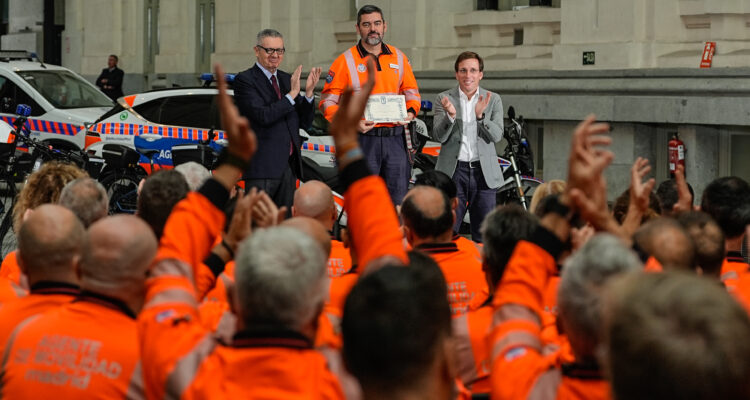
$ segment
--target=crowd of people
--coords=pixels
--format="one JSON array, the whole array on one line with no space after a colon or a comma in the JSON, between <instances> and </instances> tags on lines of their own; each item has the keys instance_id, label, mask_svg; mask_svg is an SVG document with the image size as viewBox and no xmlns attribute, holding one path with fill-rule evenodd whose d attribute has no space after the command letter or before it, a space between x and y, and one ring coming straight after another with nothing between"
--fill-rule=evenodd
<instances>
[{"instance_id":1,"label":"crowd of people","mask_svg":"<svg viewBox=\"0 0 750 400\"><path fill-rule=\"evenodd\" d=\"M645 158L633 163L630 186L610 209L604 172L615 156L609 149L609 125L588 117L572 131L567 180L547 182L535 192L529 211L518 205L492 206L478 222L472 214L482 244L456 234L457 220L488 186L485 162L471 166L478 141L491 142L497 132L495 95L478 90L482 60L473 52L456 61L458 89L443 94L442 132L455 136L453 161L421 175L394 208L398 187L386 183L365 146L384 146L404 125L379 126L361 120L368 100L378 86L376 57L365 57L375 46L397 58L400 51L376 41L386 31L381 12L366 12L364 21L380 35L362 34L365 42L347 51L367 64L356 88L348 84L324 95L344 193L346 228L336 232L338 216L331 189L322 182L308 181L295 190L278 189L294 176L295 136L271 139L270 123L255 125L242 110L253 102L253 94L231 101L221 66L216 67L219 92L217 101L228 144L212 174L195 164L151 174L140 187L136 215L107 216L107 192L74 166L49 162L29 177L14 211L18 248L3 260L0 272L0 398L111 399L243 398L264 399L527 399L747 399L750 395L750 268L740 251L750 232L750 184L738 177L720 177L707 186L697 203L681 169L657 188ZM300 68L290 77L259 68L245 77L249 93L263 86L282 120L299 122L315 101L299 93ZM279 36L263 31L255 55L276 64L285 50ZM274 177L249 174L259 156L279 167ZM474 122L454 123L474 100ZM252 105L257 117L272 118L260 103ZM476 131L471 143L462 143L462 132ZM461 170L468 191L461 188L454 172ZM473 100L458 91L474 85ZM362 129L379 132L362 141ZM295 93L282 97L280 87ZM471 158L461 166L464 150ZM318 79L309 80L310 93Z\"/></svg>"}]
</instances>

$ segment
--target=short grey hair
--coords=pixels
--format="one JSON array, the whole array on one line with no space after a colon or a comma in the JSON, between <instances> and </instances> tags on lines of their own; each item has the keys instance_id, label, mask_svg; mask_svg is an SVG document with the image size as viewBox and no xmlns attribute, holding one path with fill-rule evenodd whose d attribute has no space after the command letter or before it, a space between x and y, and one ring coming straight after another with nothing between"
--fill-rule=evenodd
<instances>
[{"instance_id":1,"label":"short grey hair","mask_svg":"<svg viewBox=\"0 0 750 400\"><path fill-rule=\"evenodd\" d=\"M193 161L177 165L174 169L183 175L191 191L197 191L211 176L210 171L205 166Z\"/></svg>"},{"instance_id":2,"label":"short grey hair","mask_svg":"<svg viewBox=\"0 0 750 400\"><path fill-rule=\"evenodd\" d=\"M260 31L257 35L257 38L256 45L260 46L262 44L262 40L267 37L281 38L283 41L283 35L278 31L274 29L264 29Z\"/></svg>"},{"instance_id":3,"label":"short grey hair","mask_svg":"<svg viewBox=\"0 0 750 400\"><path fill-rule=\"evenodd\" d=\"M289 227L274 227L255 232L240 245L236 261L236 281L239 315L247 325L267 324L297 330L316 317L328 293L328 279L326 273L327 259L319 245L312 238L296 229Z\"/></svg>"},{"instance_id":4,"label":"short grey hair","mask_svg":"<svg viewBox=\"0 0 750 400\"><path fill-rule=\"evenodd\" d=\"M602 335L602 291L604 287L611 278L627 272L642 269L642 264L633 251L625 247L619 239L609 234L598 234L589 240L580 250L575 253L565 262L558 292L558 304L560 316L572 331L568 333L592 344L598 344Z\"/></svg>"},{"instance_id":5,"label":"short grey hair","mask_svg":"<svg viewBox=\"0 0 750 400\"><path fill-rule=\"evenodd\" d=\"M81 221L86 229L98 220L108 215L108 197L106 189L97 181L87 176L82 178L78 178L66 184L62 190L58 200L58 204L72 211Z\"/></svg>"}]
</instances>

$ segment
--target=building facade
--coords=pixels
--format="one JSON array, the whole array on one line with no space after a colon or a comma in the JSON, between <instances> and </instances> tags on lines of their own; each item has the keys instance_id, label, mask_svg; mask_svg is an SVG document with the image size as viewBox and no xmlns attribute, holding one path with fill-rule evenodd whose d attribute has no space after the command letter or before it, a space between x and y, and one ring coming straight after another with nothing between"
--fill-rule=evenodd
<instances>
[{"instance_id":1,"label":"building facade","mask_svg":"<svg viewBox=\"0 0 750 400\"><path fill-rule=\"evenodd\" d=\"M386 41L402 49L410 59L424 99L433 100L437 93L456 84L452 67L457 54L465 50L475 50L486 59L483 86L501 94L505 107L512 105L527 121L540 175L545 179L565 178L570 133L577 122L590 113L612 124L616 158L608 173L612 197L628 187L630 163L639 155L650 158L658 182L667 178L667 140L676 131L687 146L687 176L699 196L706 184L718 176L733 174L750 180L750 83L750 0L371 0L383 9L388 26ZM43 20L44 8L50 3L64 8L64 29L61 34L61 64L94 80L111 52L120 56L120 67L126 71L125 93L159 87L196 85L198 73L208 72L214 62L222 63L227 71L241 71L252 65L256 32L270 26L284 33L287 51L283 67L289 71L299 64L327 68L338 54L355 43L356 9L370 1L350 0L8 0L11 21L15 10L25 18L8 24L7 37L29 33L21 29L47 24L34 23L34 12ZM699 69L706 42L716 42L711 68Z\"/></svg>"}]
</instances>

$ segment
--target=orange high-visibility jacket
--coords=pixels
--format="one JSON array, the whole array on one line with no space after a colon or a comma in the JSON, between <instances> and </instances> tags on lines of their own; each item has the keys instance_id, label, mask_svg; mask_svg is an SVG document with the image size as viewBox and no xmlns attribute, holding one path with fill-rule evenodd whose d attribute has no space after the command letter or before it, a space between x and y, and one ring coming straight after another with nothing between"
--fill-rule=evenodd
<instances>
[{"instance_id":1,"label":"orange high-visibility jacket","mask_svg":"<svg viewBox=\"0 0 750 400\"><path fill-rule=\"evenodd\" d=\"M327 120L331 121L338 108L341 95L346 88L350 86L357 92L367 80L367 60L368 54L358 41L358 44L345 51L334 61L329 70L321 96L319 107ZM417 116L421 105L417 83L410 64L407 58L399 49L383 43L381 54L377 56L375 82L372 95L383 94L404 95L406 102L405 109L413 111ZM379 124L375 126L388 126L394 124Z\"/></svg>"},{"instance_id":2,"label":"orange high-visibility jacket","mask_svg":"<svg viewBox=\"0 0 750 400\"><path fill-rule=\"evenodd\" d=\"M351 270L352 264L350 250L344 246L343 242L333 239L331 241L331 251L329 256L327 273L329 278L332 278L340 276Z\"/></svg>"},{"instance_id":3,"label":"orange high-visibility jacket","mask_svg":"<svg viewBox=\"0 0 750 400\"><path fill-rule=\"evenodd\" d=\"M479 308L468 312L452 319L458 365L458 374L464 386L474 394L490 393L490 384L489 380L490 372L490 351L487 345L487 339L492 325L493 309L489 303Z\"/></svg>"},{"instance_id":4,"label":"orange high-visibility jacket","mask_svg":"<svg viewBox=\"0 0 750 400\"><path fill-rule=\"evenodd\" d=\"M5 277L0 277L0 304L4 304L6 303L15 301L22 297L27 295L27 291L14 282L10 279Z\"/></svg>"},{"instance_id":5,"label":"orange high-visibility jacket","mask_svg":"<svg viewBox=\"0 0 750 400\"><path fill-rule=\"evenodd\" d=\"M0 308L0 349L4 348L7 339L18 324L31 316L39 314L58 307L63 304L71 302L80 292L79 287L68 283L44 281L35 283L31 288L29 295L14 301L2 304Z\"/></svg>"},{"instance_id":6,"label":"orange high-visibility jacket","mask_svg":"<svg viewBox=\"0 0 750 400\"><path fill-rule=\"evenodd\" d=\"M310 341L296 332L263 330L260 326L236 334L231 345L221 344L201 322L198 312L194 285L191 274L209 252L224 223L222 208L229 194L217 181L209 180L199 193L192 193L175 207L167 223L157 259L149 281L145 306L139 317L139 328L147 396L152 399L173 398L191 399L198 398L305 398L338 399L343 397L338 381L327 368L324 357L313 349Z\"/></svg>"},{"instance_id":7,"label":"orange high-visibility jacket","mask_svg":"<svg viewBox=\"0 0 750 400\"><path fill-rule=\"evenodd\" d=\"M720 274L720 279L724 284L729 292L731 293L735 291L739 277L750 270L750 266L745 261L740 252L728 252L728 253L723 262Z\"/></svg>"},{"instance_id":8,"label":"orange high-visibility jacket","mask_svg":"<svg viewBox=\"0 0 750 400\"><path fill-rule=\"evenodd\" d=\"M2 377L0 397L12 399L53 399L57 400L89 398L114 399L143 398L143 382L140 369L135 314L120 301L94 293L82 292L76 300L46 313L33 316L20 323L8 339L6 363L2 367Z\"/></svg>"},{"instance_id":9,"label":"orange high-visibility jacket","mask_svg":"<svg viewBox=\"0 0 750 400\"><path fill-rule=\"evenodd\" d=\"M7 254L0 265L0 277L5 277L9 279L17 285L20 284L20 280L21 272L20 267L17 260L17 250L15 250Z\"/></svg>"},{"instance_id":10,"label":"orange high-visibility jacket","mask_svg":"<svg viewBox=\"0 0 750 400\"><path fill-rule=\"evenodd\" d=\"M546 348L541 337L541 325L544 302L544 292L551 276L557 273L556 261L552 254L560 251L562 246L554 235L540 227L532 239L540 245L521 240L515 248L499 286L494 294L493 304L495 309L490 340L492 365L491 376L492 397L500 399L526 399L542 393L556 393L555 399L608 399L610 390L608 383L604 380L598 367L572 362L556 344Z\"/></svg>"},{"instance_id":11,"label":"orange high-visibility jacket","mask_svg":"<svg viewBox=\"0 0 750 400\"><path fill-rule=\"evenodd\" d=\"M416 249L429 254L438 264L447 283L448 297L452 314L455 317L468 311L469 305L476 298L481 296L485 298L476 300L478 301L486 300L487 286L485 275L482 269L482 261L476 251L465 251L458 247L454 241L446 243L426 243L419 245Z\"/></svg>"}]
</instances>

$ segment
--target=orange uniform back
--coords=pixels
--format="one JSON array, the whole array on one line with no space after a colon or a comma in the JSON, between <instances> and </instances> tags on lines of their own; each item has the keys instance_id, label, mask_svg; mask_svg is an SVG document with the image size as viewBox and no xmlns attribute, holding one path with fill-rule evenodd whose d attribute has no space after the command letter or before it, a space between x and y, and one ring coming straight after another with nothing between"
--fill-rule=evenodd
<instances>
[{"instance_id":1,"label":"orange uniform back","mask_svg":"<svg viewBox=\"0 0 750 400\"><path fill-rule=\"evenodd\" d=\"M493 308L488 304L477 309L453 318L453 329L457 347L458 363L458 374L463 384L473 394L490 393L490 350L487 342L492 322Z\"/></svg>"},{"instance_id":2,"label":"orange uniform back","mask_svg":"<svg viewBox=\"0 0 750 400\"><path fill-rule=\"evenodd\" d=\"M20 280L21 272L17 259L17 249L15 251L8 253L0 265L0 278L7 278L16 284L20 284Z\"/></svg>"},{"instance_id":3,"label":"orange uniform back","mask_svg":"<svg viewBox=\"0 0 750 400\"><path fill-rule=\"evenodd\" d=\"M331 250L328 262L328 266L327 273L329 278L332 278L340 276L351 270L352 266L352 262L350 252L350 250L344 246L343 242L333 239L331 241Z\"/></svg>"},{"instance_id":4,"label":"orange uniform back","mask_svg":"<svg viewBox=\"0 0 750 400\"><path fill-rule=\"evenodd\" d=\"M477 251L468 251L461 249L453 242L447 243L424 244L417 246L417 249L429 254L438 264L442 271L447 284L449 302L451 306L451 311L454 316L460 315L468 311L469 305L473 302L485 300L488 292L486 280ZM485 297L482 299L474 300L479 297Z\"/></svg>"},{"instance_id":5,"label":"orange uniform back","mask_svg":"<svg viewBox=\"0 0 750 400\"><path fill-rule=\"evenodd\" d=\"M19 399L44 398L49 399L114 398L141 397L143 392L143 382L139 365L139 350L136 327L135 315L118 302L101 296L84 294L75 301L47 313L31 317L20 324L8 340L8 356L2 370L1 397Z\"/></svg>"},{"instance_id":6,"label":"orange uniform back","mask_svg":"<svg viewBox=\"0 0 750 400\"><path fill-rule=\"evenodd\" d=\"M44 282L33 285L29 295L4 304L0 308L0 349L5 347L7 339L19 323L31 316L39 314L58 307L62 305L70 302L80 293L80 289L74 285L52 282Z\"/></svg>"}]
</instances>

